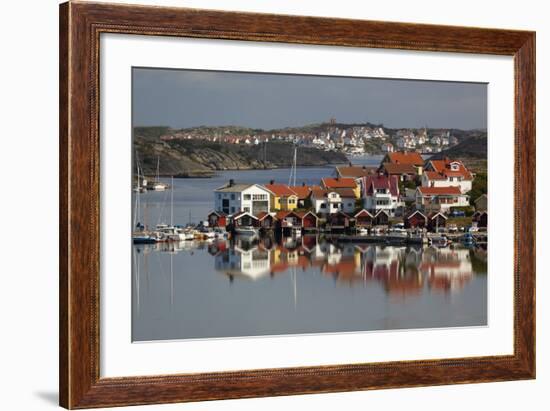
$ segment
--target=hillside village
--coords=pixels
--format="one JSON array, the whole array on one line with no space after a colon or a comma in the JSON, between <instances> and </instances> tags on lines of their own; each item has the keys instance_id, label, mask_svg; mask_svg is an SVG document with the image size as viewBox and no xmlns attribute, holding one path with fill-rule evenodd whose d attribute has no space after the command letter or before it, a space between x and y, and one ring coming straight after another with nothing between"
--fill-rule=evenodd
<instances>
[{"instance_id":1,"label":"hillside village","mask_svg":"<svg viewBox=\"0 0 550 411\"><path fill-rule=\"evenodd\" d=\"M244 184L231 180L214 191L214 210L208 214L208 226L240 231L279 229L313 231L321 229L333 232L347 232L364 228L369 233L377 227L386 228L393 226L433 231L450 230L466 230L469 226L478 229L487 229L487 195L483 194L471 200L470 195L475 176L460 160L447 158L424 160L418 152L398 151L386 153L378 167L366 167L349 165L336 167L333 175L321 177L318 185L304 185L292 186L274 181Z\"/></svg>"},{"instance_id":2,"label":"hillside village","mask_svg":"<svg viewBox=\"0 0 550 411\"><path fill-rule=\"evenodd\" d=\"M167 128L163 129L159 136L161 141L184 140L201 140L241 145L260 145L265 143L282 141L291 142L302 147L312 147L327 151L336 151L345 153L350 156L369 154L380 154L405 150L426 154L438 153L455 146L469 137L482 135L485 131L475 130L469 130L429 129L425 127L416 129L412 128L393 129L369 123L361 124L349 124L337 123L333 117L329 122L320 124L300 127L271 130L252 129L232 126L210 127L200 127L176 130Z\"/></svg>"}]
</instances>

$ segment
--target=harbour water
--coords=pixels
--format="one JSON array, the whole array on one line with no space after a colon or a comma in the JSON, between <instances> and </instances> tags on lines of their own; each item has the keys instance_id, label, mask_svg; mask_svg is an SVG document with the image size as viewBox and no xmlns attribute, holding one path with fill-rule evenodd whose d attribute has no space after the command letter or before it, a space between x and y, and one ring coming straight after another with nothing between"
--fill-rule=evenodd
<instances>
[{"instance_id":1,"label":"harbour water","mask_svg":"<svg viewBox=\"0 0 550 411\"><path fill-rule=\"evenodd\" d=\"M313 235L300 238L268 238L257 241L219 239L133 246L132 299L132 341L172 340L177 339L276 335L487 325L487 257L485 251L454 246L441 249L330 242L321 236ZM174 179L174 223L183 225L206 219L206 215L212 208L213 190L231 180L246 183L288 182L289 169L221 172L212 179ZM162 192L149 192L140 195L142 221L149 226L170 222L170 190ZM297 183L318 184L321 177L333 175L333 168L298 168ZM362 162L367 165L377 165L381 158L369 157Z\"/></svg>"}]
</instances>

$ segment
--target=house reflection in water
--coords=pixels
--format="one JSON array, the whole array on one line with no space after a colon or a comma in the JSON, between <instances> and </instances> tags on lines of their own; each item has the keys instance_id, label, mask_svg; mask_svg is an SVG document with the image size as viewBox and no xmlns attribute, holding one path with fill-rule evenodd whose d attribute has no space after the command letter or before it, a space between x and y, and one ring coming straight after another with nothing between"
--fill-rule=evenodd
<instances>
[{"instance_id":1,"label":"house reflection in water","mask_svg":"<svg viewBox=\"0 0 550 411\"><path fill-rule=\"evenodd\" d=\"M378 284L391 296L412 296L431 291L447 293L459 291L477 274L486 273L474 273L472 258L477 258L472 250L456 246L452 248L422 248L389 246L374 244L333 243L319 239L315 236L304 236L300 238L284 238L277 242L269 238L254 241L237 239L233 242L227 241L219 241L210 245L209 251L214 257L216 270L225 274L232 283L237 278L247 280L257 280L286 274L317 275L332 279L336 284L352 287L366 287Z\"/></svg>"}]
</instances>

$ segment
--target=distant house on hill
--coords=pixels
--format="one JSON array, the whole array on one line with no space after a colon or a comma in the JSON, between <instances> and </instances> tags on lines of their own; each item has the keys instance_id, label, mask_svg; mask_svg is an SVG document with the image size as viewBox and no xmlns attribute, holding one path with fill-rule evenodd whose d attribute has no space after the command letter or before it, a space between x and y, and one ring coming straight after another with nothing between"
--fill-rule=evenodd
<instances>
[{"instance_id":1,"label":"distant house on hill","mask_svg":"<svg viewBox=\"0 0 550 411\"><path fill-rule=\"evenodd\" d=\"M396 164L405 164L412 165L415 169L417 175L422 175L424 166L424 160L420 154L416 152L398 151L400 152L391 152L386 154L382 160L381 164L387 163Z\"/></svg>"}]
</instances>

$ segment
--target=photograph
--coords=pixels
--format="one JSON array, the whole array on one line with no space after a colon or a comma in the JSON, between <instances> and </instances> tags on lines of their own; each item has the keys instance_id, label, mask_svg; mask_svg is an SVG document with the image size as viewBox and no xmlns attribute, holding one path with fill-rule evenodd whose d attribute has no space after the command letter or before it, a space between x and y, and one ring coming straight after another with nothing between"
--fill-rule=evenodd
<instances>
[{"instance_id":1,"label":"photograph","mask_svg":"<svg viewBox=\"0 0 550 411\"><path fill-rule=\"evenodd\" d=\"M275 336L487 326L488 159L487 152L487 83L269 73L132 67L132 180L127 193L132 196L132 317L132 342L145 342L196 339Z\"/></svg>"}]
</instances>

